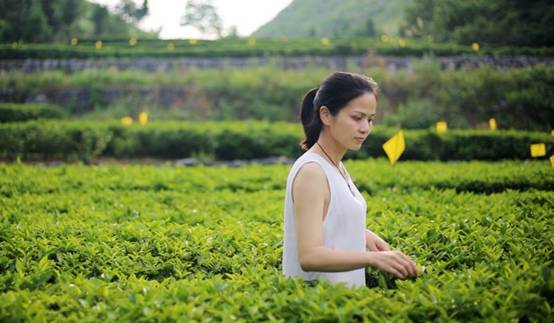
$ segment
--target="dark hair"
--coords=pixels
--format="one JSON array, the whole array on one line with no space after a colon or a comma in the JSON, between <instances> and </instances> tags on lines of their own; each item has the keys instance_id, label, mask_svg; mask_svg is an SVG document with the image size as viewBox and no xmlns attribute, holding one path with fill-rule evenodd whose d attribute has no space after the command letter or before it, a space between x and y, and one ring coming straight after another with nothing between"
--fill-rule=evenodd
<instances>
[{"instance_id":1,"label":"dark hair","mask_svg":"<svg viewBox=\"0 0 554 323\"><path fill-rule=\"evenodd\" d=\"M303 97L301 111L301 120L304 128L305 138L301 144L302 149L307 150L317 142L323 125L319 115L319 110L321 106L326 106L334 117L351 100L360 96L366 93L373 93L377 100L378 94L378 85L374 80L364 75L354 73L340 72L335 72L326 78L320 87L309 90Z\"/></svg>"}]
</instances>

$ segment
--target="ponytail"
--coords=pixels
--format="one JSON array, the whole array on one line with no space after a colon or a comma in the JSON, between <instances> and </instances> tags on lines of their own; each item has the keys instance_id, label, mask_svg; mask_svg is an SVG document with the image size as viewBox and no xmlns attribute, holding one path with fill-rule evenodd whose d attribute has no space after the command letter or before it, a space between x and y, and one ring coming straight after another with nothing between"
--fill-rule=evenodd
<instances>
[{"instance_id":1,"label":"ponytail","mask_svg":"<svg viewBox=\"0 0 554 323\"><path fill-rule=\"evenodd\" d=\"M317 142L322 128L322 124L319 116L318 109L318 102L314 102L317 92L320 88L313 88L307 92L304 96L302 101L301 114L301 119L304 130L305 138L300 145L302 149L307 150Z\"/></svg>"}]
</instances>

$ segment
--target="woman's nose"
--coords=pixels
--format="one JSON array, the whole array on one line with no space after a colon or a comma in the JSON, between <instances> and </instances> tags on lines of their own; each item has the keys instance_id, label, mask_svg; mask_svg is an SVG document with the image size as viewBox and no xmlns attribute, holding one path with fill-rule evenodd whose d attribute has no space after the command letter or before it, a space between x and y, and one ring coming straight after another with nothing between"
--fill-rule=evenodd
<instances>
[{"instance_id":1,"label":"woman's nose","mask_svg":"<svg viewBox=\"0 0 554 323\"><path fill-rule=\"evenodd\" d=\"M368 133L371 127L370 122L364 121L366 122L362 122L362 124L359 130L361 133L366 134Z\"/></svg>"}]
</instances>

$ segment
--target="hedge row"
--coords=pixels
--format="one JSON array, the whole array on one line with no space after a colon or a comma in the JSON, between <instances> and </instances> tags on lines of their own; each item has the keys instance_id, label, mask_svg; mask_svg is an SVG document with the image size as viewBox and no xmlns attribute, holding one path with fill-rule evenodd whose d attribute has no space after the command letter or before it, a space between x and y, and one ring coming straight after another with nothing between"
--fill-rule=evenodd
<instances>
[{"instance_id":1,"label":"hedge row","mask_svg":"<svg viewBox=\"0 0 554 323\"><path fill-rule=\"evenodd\" d=\"M0 44L0 57L7 59L84 58L115 57L220 57L285 56L320 55L357 55L366 53L370 47L376 54L398 56L420 56L430 53L440 56L471 54L477 54L469 44L465 46L454 44L445 44L431 43L413 39L389 38L384 40L377 38L350 38L328 39L313 38L283 39L233 39L212 41L208 40L199 40L192 44L187 40L138 40L135 46L129 46L129 39L111 40L103 40L101 49L96 49L96 40L85 40L79 41L77 46L72 46L68 44L25 44L21 43L5 44ZM508 47L493 48L482 47L478 54L495 55L523 55L552 56L554 52L553 48Z\"/></svg>"},{"instance_id":2,"label":"hedge row","mask_svg":"<svg viewBox=\"0 0 554 323\"><path fill-rule=\"evenodd\" d=\"M216 192L249 193L277 191L285 190L287 175L291 166L284 164L262 165L253 163L243 167L210 167L206 166L186 167L173 167L169 164L159 165L127 164L123 167L117 164L103 164L101 170L84 164L70 164L57 167L37 167L31 164L13 164L0 164L0 197L10 198L22 194L34 196L55 192L59 194L69 193L84 196L106 190L137 192L154 195L158 193L171 191L181 195L200 194L205 195ZM510 160L497 162L473 161L447 162L433 161L407 161L396 164L393 168L385 158L375 158L363 160L345 160L345 166L359 190L371 195L386 191L395 192L399 194L422 190L433 191L438 190L452 190L477 194L487 194L515 190L522 192L538 190L554 192L554 172L545 160L531 161Z\"/></svg>"},{"instance_id":3,"label":"hedge row","mask_svg":"<svg viewBox=\"0 0 554 323\"><path fill-rule=\"evenodd\" d=\"M0 88L9 90L0 92L0 101L13 102L29 102L40 96L49 102L61 105L69 112L75 115L106 119L136 114L146 109L153 119L216 120L257 119L294 122L298 119L300 100L307 89L317 86L332 71L325 69L290 70L284 71L274 66L242 70L192 70L186 73L174 71L165 73L151 73L131 71L94 70L68 74L59 71L28 74L18 73L0 74ZM496 70L488 66L467 71L441 71L438 60L430 58L413 62L413 72L403 71L389 74L385 69L368 69L363 72L373 77L379 84L382 90L377 113L377 123L406 128L427 128L440 120L446 120L450 128L476 128L487 126L489 118L495 117L500 129L515 129L549 131L554 128L554 68L542 65L520 69Z\"/></svg>"},{"instance_id":4,"label":"hedge row","mask_svg":"<svg viewBox=\"0 0 554 323\"><path fill-rule=\"evenodd\" d=\"M90 121L54 121L41 120L0 125L0 158L5 159L21 158L26 159L79 159L85 161L98 157L134 158L141 157L168 158L184 158L191 157L224 160L262 158L272 156L283 156L294 158L302 152L299 146L303 134L300 126L296 124L260 122L210 122L202 123L180 122L152 122L145 126L135 125L127 127L114 122ZM530 158L529 145L533 143L546 143L549 155L554 145L554 139L550 134L534 132L508 131L452 130L444 134L439 134L432 130L406 130L405 134L406 140L406 150L400 159L409 160L482 160L525 159ZM382 144L392 136L397 129L377 127L359 151L350 151L346 157L354 159L383 156Z\"/></svg>"},{"instance_id":5,"label":"hedge row","mask_svg":"<svg viewBox=\"0 0 554 323\"><path fill-rule=\"evenodd\" d=\"M37 119L61 119L67 116L67 114L60 106L48 104L33 104L11 103L0 103L0 123L32 120Z\"/></svg>"}]
</instances>

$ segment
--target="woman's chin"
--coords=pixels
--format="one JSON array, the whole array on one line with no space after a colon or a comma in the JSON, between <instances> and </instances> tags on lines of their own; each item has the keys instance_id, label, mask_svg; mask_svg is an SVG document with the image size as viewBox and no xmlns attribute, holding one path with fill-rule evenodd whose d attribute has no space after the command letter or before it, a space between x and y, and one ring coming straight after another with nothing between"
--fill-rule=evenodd
<instances>
[{"instance_id":1,"label":"woman's chin","mask_svg":"<svg viewBox=\"0 0 554 323\"><path fill-rule=\"evenodd\" d=\"M357 143L355 143L350 147L349 148L350 150L357 151L361 149L363 144L363 142L361 143L355 142Z\"/></svg>"}]
</instances>

